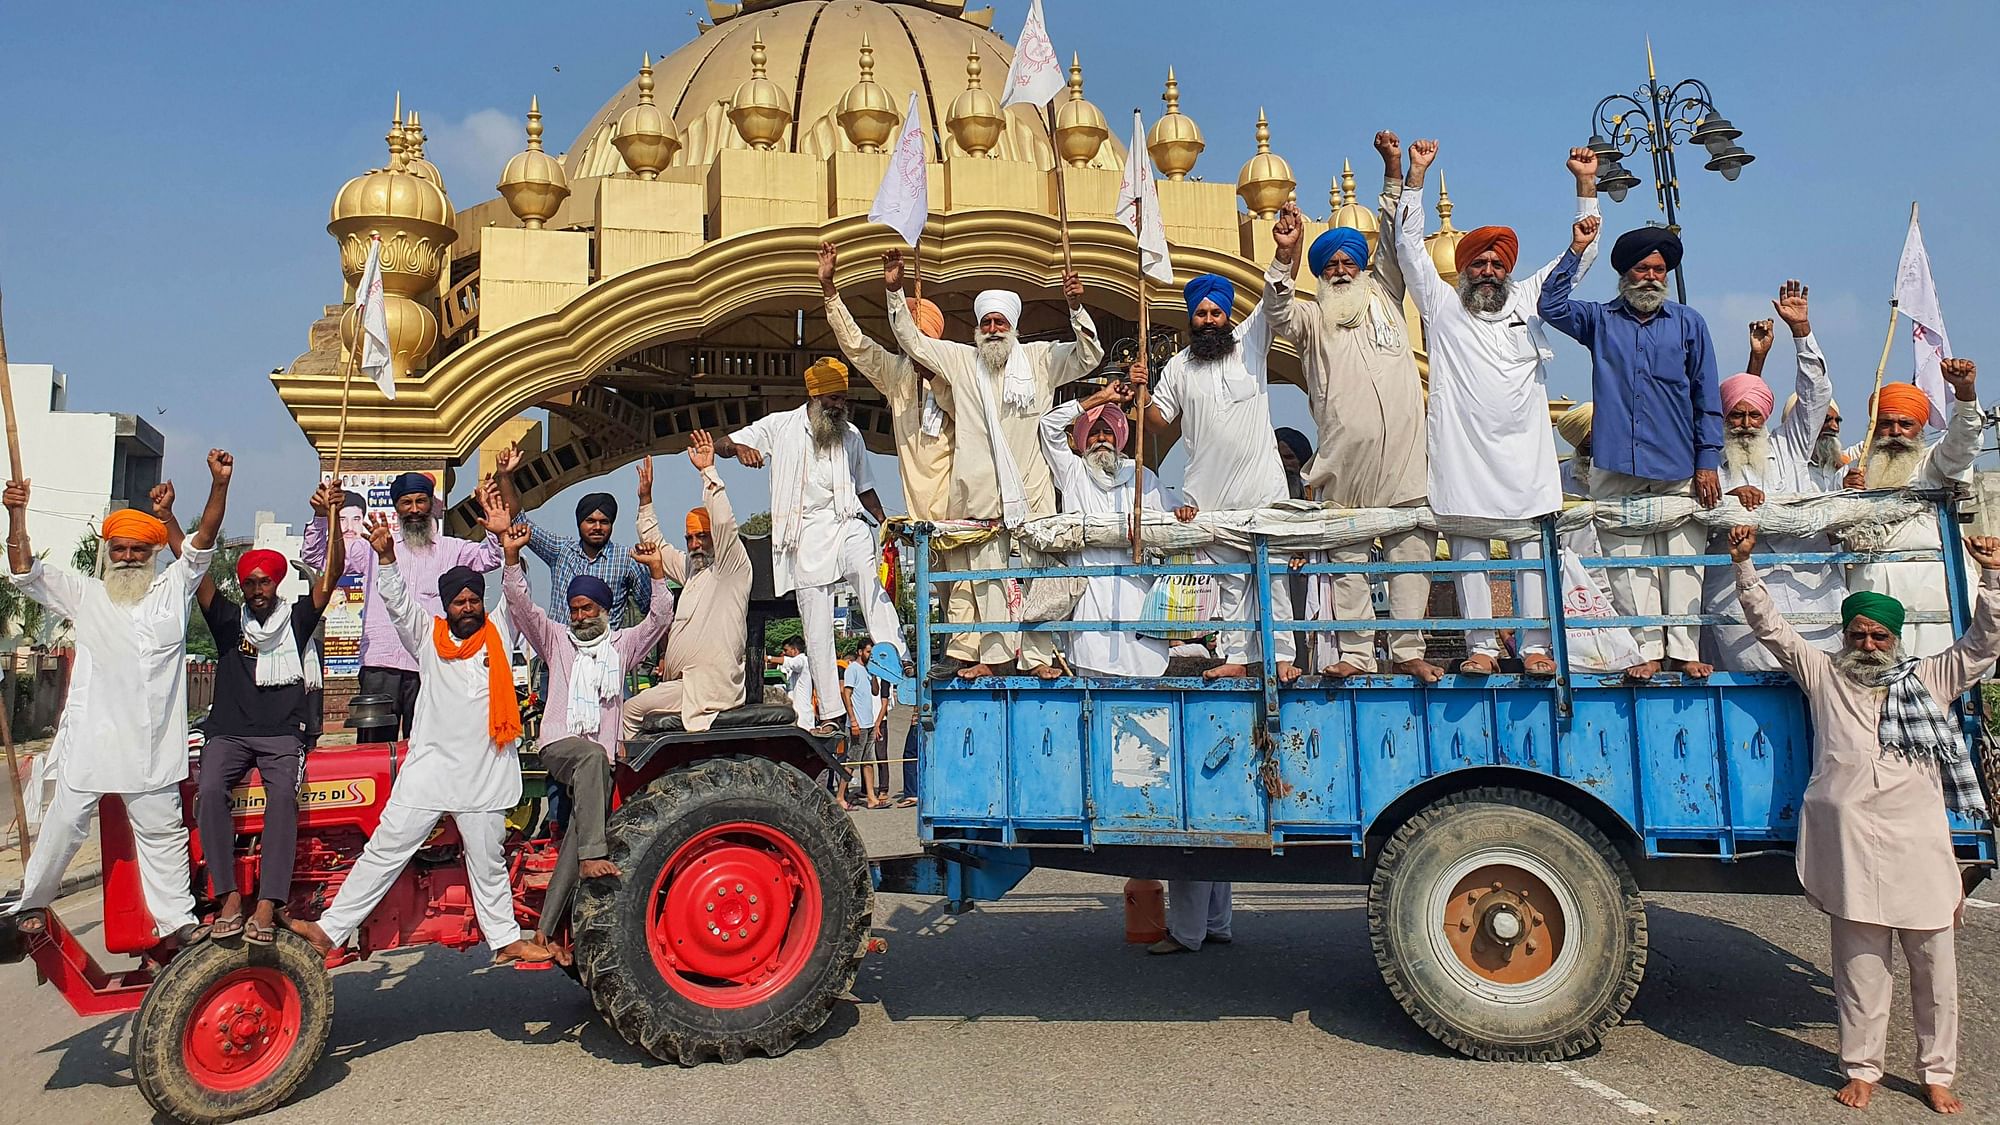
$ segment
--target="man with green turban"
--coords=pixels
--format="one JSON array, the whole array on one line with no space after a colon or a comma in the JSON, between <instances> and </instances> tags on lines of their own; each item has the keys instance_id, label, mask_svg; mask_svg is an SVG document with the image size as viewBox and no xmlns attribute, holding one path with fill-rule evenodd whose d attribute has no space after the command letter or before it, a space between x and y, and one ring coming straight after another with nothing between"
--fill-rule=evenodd
<instances>
[{"instance_id":1,"label":"man with green turban","mask_svg":"<svg viewBox=\"0 0 2000 1125\"><path fill-rule=\"evenodd\" d=\"M1842 648L1832 655L1810 645L1785 618L1752 562L1757 529L1740 525L1728 533L1737 589L1748 628L1802 688L1814 732L1812 770L1800 809L1796 868L1809 902L1830 916L1841 1068L1847 1081L1836 1096L1845 1106L1864 1108L1881 1080L1891 1006L1893 949L1900 944L1910 971L1919 1081L1929 1106L1941 1113L1957 1113L1963 1106L1949 1089L1958 1065L1958 1010L1954 928L1962 919L1964 889L1952 845L1947 810L1990 820L1962 727L1949 709L2000 657L2000 538L1972 537L1967 546L1983 572L1977 603L1965 633L1942 653L1917 659L1903 654L1904 605L1880 592L1854 592L1841 603Z\"/></svg>"}]
</instances>

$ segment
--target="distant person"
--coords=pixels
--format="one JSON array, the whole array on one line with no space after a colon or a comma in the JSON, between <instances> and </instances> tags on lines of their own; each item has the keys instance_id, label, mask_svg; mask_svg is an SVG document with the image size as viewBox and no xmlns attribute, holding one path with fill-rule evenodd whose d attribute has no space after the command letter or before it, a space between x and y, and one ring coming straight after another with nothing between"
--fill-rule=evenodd
<instances>
[{"instance_id":1,"label":"distant person","mask_svg":"<svg viewBox=\"0 0 2000 1125\"><path fill-rule=\"evenodd\" d=\"M843 673L841 690L849 727L849 759L860 774L863 798L868 808L879 809L889 807L888 790L886 733L884 729L883 685L868 670L867 664L872 653L873 642L864 638Z\"/></svg>"},{"instance_id":2,"label":"distant person","mask_svg":"<svg viewBox=\"0 0 2000 1125\"><path fill-rule=\"evenodd\" d=\"M1168 936L1148 947L1148 954L1163 955L1198 951L1206 944L1228 945L1233 941L1232 926L1233 912L1231 883L1215 881L1168 880L1167 885L1167 916Z\"/></svg>"}]
</instances>

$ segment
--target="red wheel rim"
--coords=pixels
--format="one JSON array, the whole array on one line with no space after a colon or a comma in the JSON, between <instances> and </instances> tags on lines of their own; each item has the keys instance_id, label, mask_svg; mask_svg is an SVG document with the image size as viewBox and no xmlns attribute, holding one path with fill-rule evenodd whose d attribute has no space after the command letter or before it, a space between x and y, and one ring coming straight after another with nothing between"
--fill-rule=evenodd
<instances>
[{"instance_id":1,"label":"red wheel rim","mask_svg":"<svg viewBox=\"0 0 2000 1125\"><path fill-rule=\"evenodd\" d=\"M269 1078L281 1065L297 1043L301 1028L301 998L292 980L272 968L252 967L234 970L210 987L193 1009L183 1037L183 1058L192 1078L205 1088L223 1093L245 1090Z\"/></svg>"},{"instance_id":2,"label":"red wheel rim","mask_svg":"<svg viewBox=\"0 0 2000 1125\"><path fill-rule=\"evenodd\" d=\"M653 888L647 937L655 965L671 988L687 998L712 1008L740 1008L763 1001L792 983L805 968L817 943L823 905L816 872L805 852L790 835L770 825L738 822L708 828L683 844L664 867Z\"/></svg>"}]
</instances>

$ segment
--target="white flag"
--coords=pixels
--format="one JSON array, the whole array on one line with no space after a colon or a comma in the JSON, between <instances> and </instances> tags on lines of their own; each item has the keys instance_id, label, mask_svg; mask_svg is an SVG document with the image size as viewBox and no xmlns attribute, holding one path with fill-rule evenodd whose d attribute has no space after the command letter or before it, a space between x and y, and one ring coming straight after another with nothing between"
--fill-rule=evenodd
<instances>
[{"instance_id":1,"label":"white flag","mask_svg":"<svg viewBox=\"0 0 2000 1125\"><path fill-rule=\"evenodd\" d=\"M1934 285L1927 253L1922 240L1917 218L1913 213L1898 268L1894 294L1900 311L1913 321L1914 364L1912 381L1929 396L1932 407L1931 425L1941 429L1947 424L1946 409L1954 397L1941 373L1941 360L1951 357L1950 345Z\"/></svg>"},{"instance_id":2,"label":"white flag","mask_svg":"<svg viewBox=\"0 0 2000 1125\"><path fill-rule=\"evenodd\" d=\"M359 310L358 365L378 386L386 398L393 400L396 394L380 261L380 239L372 239L362 278L357 286L355 303Z\"/></svg>"},{"instance_id":3,"label":"white flag","mask_svg":"<svg viewBox=\"0 0 2000 1125\"><path fill-rule=\"evenodd\" d=\"M1116 211L1121 223L1134 232L1141 254L1142 271L1149 277L1164 284L1172 284L1174 277L1156 188L1147 154L1144 125L1140 113L1135 110L1133 141L1126 155L1125 170Z\"/></svg>"},{"instance_id":4,"label":"white flag","mask_svg":"<svg viewBox=\"0 0 2000 1125\"><path fill-rule=\"evenodd\" d=\"M1015 104L1046 105L1068 86L1046 28L1040 0L1033 0L1017 44L1007 77L1005 93L1001 102L1002 108Z\"/></svg>"},{"instance_id":5,"label":"white flag","mask_svg":"<svg viewBox=\"0 0 2000 1125\"><path fill-rule=\"evenodd\" d=\"M898 139L868 216L869 220L891 226L913 247L917 245L928 218L928 181L922 124L918 114L918 95L912 91Z\"/></svg>"}]
</instances>

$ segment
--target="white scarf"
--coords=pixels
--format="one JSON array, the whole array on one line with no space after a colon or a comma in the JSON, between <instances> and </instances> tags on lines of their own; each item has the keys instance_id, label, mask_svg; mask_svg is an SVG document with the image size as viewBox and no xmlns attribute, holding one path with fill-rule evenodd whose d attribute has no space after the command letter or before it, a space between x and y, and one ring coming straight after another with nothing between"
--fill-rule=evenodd
<instances>
[{"instance_id":1,"label":"white scarf","mask_svg":"<svg viewBox=\"0 0 2000 1125\"><path fill-rule=\"evenodd\" d=\"M1025 413L1034 410L1036 403L1036 387L1033 369L1022 346L1017 342L1010 352L1005 368L1003 383L1003 396L1005 404L1016 411Z\"/></svg>"},{"instance_id":2,"label":"white scarf","mask_svg":"<svg viewBox=\"0 0 2000 1125\"><path fill-rule=\"evenodd\" d=\"M255 684L260 687L271 687L303 682L312 689L321 686L320 664L316 642L309 642L301 649L292 630L292 613L281 603L268 622L260 622L247 606L240 607L240 630L256 652Z\"/></svg>"},{"instance_id":3,"label":"white scarf","mask_svg":"<svg viewBox=\"0 0 2000 1125\"><path fill-rule=\"evenodd\" d=\"M920 429L923 436L931 438L941 437L946 418L944 411L927 386L922 393L922 400Z\"/></svg>"},{"instance_id":4,"label":"white scarf","mask_svg":"<svg viewBox=\"0 0 2000 1125\"><path fill-rule=\"evenodd\" d=\"M1003 525L1010 530L1018 528L1028 520L1028 509L1022 477L1001 426L1000 412L985 376L989 374L983 363L979 363L980 372L971 380L986 424L997 484L1001 495ZM1026 368L1026 360L1017 344L1008 362L1006 381L1011 386L1016 362Z\"/></svg>"},{"instance_id":5,"label":"white scarf","mask_svg":"<svg viewBox=\"0 0 2000 1125\"><path fill-rule=\"evenodd\" d=\"M575 654L570 673L565 732L570 735L593 736L600 731L603 703L623 698L624 672L621 659L612 641L614 631L608 630L592 642L580 641L571 633Z\"/></svg>"}]
</instances>

